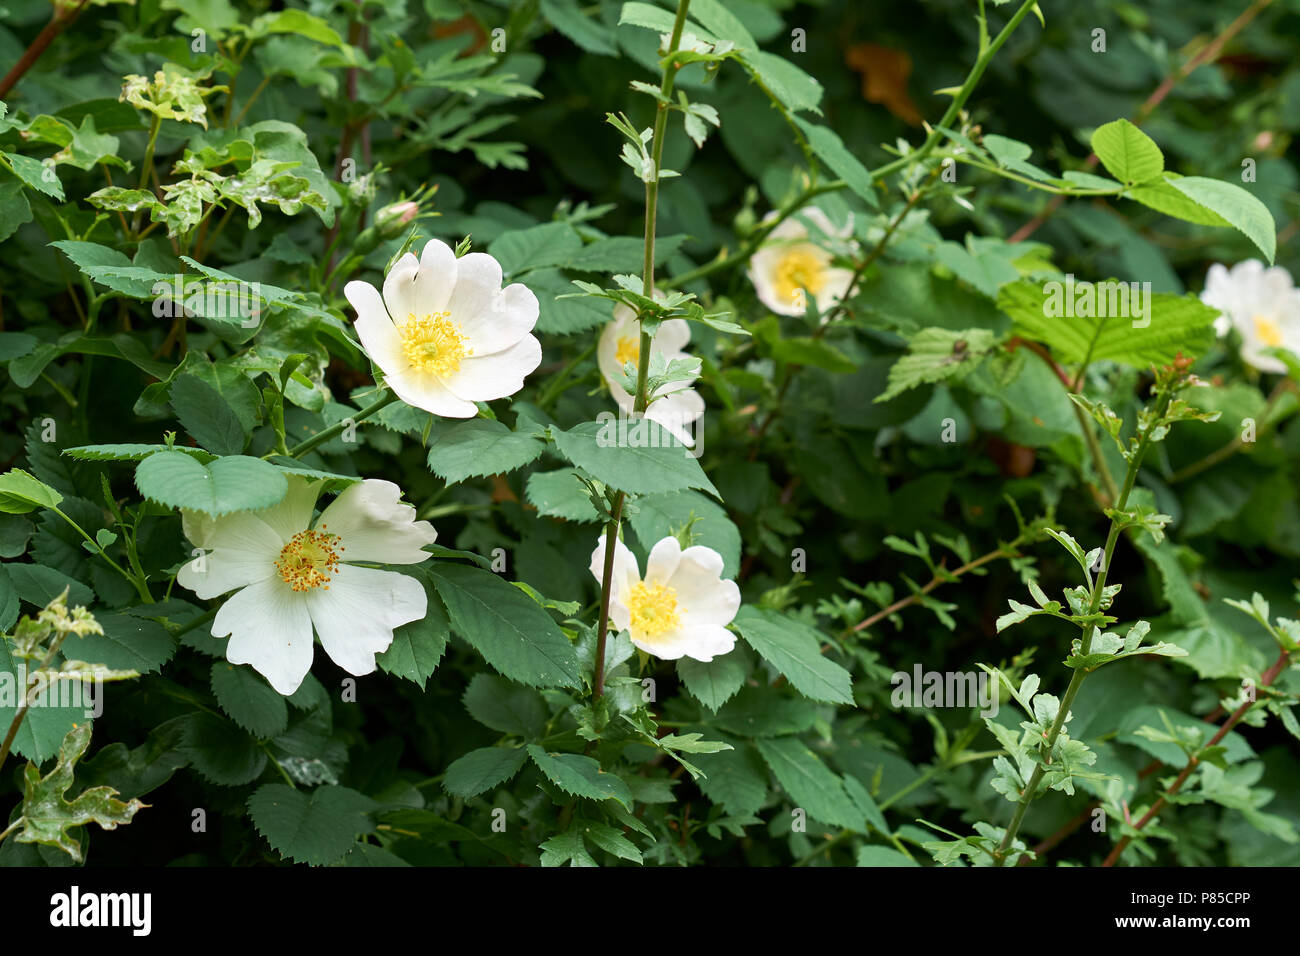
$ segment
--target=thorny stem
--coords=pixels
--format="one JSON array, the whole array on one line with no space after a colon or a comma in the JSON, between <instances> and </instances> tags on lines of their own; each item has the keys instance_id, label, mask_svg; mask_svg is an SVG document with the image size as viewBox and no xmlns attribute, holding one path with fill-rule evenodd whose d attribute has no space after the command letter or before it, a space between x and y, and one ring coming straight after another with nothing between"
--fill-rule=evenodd
<instances>
[{"instance_id":1,"label":"thorny stem","mask_svg":"<svg viewBox=\"0 0 1300 956\"><path fill-rule=\"evenodd\" d=\"M918 602L924 597L944 583L949 583L969 572L1003 557L1014 557L1017 548L1032 538L1031 534L1023 534L1010 542L953 570L934 575L931 580L918 591L896 601L887 607L873 614L846 631L845 636L867 629L901 610Z\"/></svg>"},{"instance_id":2,"label":"thorny stem","mask_svg":"<svg viewBox=\"0 0 1300 956\"><path fill-rule=\"evenodd\" d=\"M1197 754L1190 755L1187 763L1168 790L1158 798L1148 811L1133 825L1136 830L1142 830L1167 805L1168 799L1178 792L1190 776L1200 765L1199 753L1218 744L1243 718L1248 710L1255 704L1255 700L1245 700ZM1274 664L1261 677L1261 685L1266 686L1271 685L1290 662L1290 653L1283 648ZM1113 867L1132 840L1131 835L1125 835L1116 844L1103 863L1102 867Z\"/></svg>"},{"instance_id":3,"label":"thorny stem","mask_svg":"<svg viewBox=\"0 0 1300 956\"><path fill-rule=\"evenodd\" d=\"M993 855L994 865L1000 867L1005 863L1007 851L1011 847L1045 772L1044 768L1069 714L1070 708L1087 674L1084 668L1076 668L1059 706L1058 712L1040 749L1040 757L1023 792L1003 837ZM1112 518L1101 561L1092 590L1088 614L1095 614L1099 610L1114 549L1121 532L1119 513L1124 511L1150 443L1151 429L1147 429L1143 434L1129 462L1123 485L1115 505L1116 516ZM1081 647L1082 654L1088 654L1095 626L1087 625L1084 629ZM1163 416L1169 404L1172 392L1167 392L1159 398L1157 421Z\"/></svg>"},{"instance_id":4,"label":"thorny stem","mask_svg":"<svg viewBox=\"0 0 1300 956\"><path fill-rule=\"evenodd\" d=\"M654 298L654 255L659 177L670 99L678 66L671 60L664 70L652 138L652 175L646 186L643 275L643 296ZM606 642L608 634L608 615L611 596L614 555L626 494L620 490L616 495L605 531L605 548L593 681L593 702L603 697ZM633 407L634 413L643 413L648 405L647 384L653 336L645 330L642 316L636 392ZM691 0L679 0L672 32L666 53L670 59L678 50Z\"/></svg>"},{"instance_id":5,"label":"thorny stem","mask_svg":"<svg viewBox=\"0 0 1300 956\"><path fill-rule=\"evenodd\" d=\"M72 23L86 5L89 0L81 0L75 7L67 7L56 3L50 20L28 47L11 70L0 81L0 99L4 99L21 78L34 64L59 35Z\"/></svg>"}]
</instances>

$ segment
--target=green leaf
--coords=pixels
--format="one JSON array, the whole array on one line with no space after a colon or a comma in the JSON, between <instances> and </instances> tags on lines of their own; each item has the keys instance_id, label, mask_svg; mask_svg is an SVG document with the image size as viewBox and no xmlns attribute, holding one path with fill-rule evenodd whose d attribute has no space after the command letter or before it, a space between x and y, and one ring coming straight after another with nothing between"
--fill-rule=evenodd
<instances>
[{"instance_id":1,"label":"green leaf","mask_svg":"<svg viewBox=\"0 0 1300 956\"><path fill-rule=\"evenodd\" d=\"M214 460L215 456L201 449L185 447L170 449L165 445L140 443L122 443L95 445L77 446L64 449L62 453L77 460L90 461L140 461L155 453L173 450L188 454L204 463Z\"/></svg>"},{"instance_id":2,"label":"green leaf","mask_svg":"<svg viewBox=\"0 0 1300 956\"><path fill-rule=\"evenodd\" d=\"M578 6L576 0L541 0L541 14L557 30L581 48L591 53L608 56L618 56L618 49L611 31L601 23L599 17L588 17Z\"/></svg>"},{"instance_id":3,"label":"green leaf","mask_svg":"<svg viewBox=\"0 0 1300 956\"><path fill-rule=\"evenodd\" d=\"M744 605L736 616L735 625L747 642L766 660L782 673L799 692L809 699L830 703L853 704L851 676L847 670L822 656L820 646L822 635L814 629L785 615Z\"/></svg>"},{"instance_id":4,"label":"green leaf","mask_svg":"<svg viewBox=\"0 0 1300 956\"><path fill-rule=\"evenodd\" d=\"M107 786L94 787L86 790L69 802L65 794L73 784L76 764L89 746L93 724L86 722L75 726L69 731L60 746L56 765L45 778L41 776L39 765L29 762L25 768L21 828L13 835L16 842L57 847L78 863L84 862L80 841L73 838L69 831L93 822L107 830L130 823L137 812L146 806L137 799L126 802L115 799L119 791Z\"/></svg>"},{"instance_id":5,"label":"green leaf","mask_svg":"<svg viewBox=\"0 0 1300 956\"><path fill-rule=\"evenodd\" d=\"M550 472L535 472L528 477L525 488L527 501L536 508L540 514L576 522L598 522L601 518L592 505L586 488L575 469L568 468Z\"/></svg>"},{"instance_id":6,"label":"green leaf","mask_svg":"<svg viewBox=\"0 0 1300 956\"><path fill-rule=\"evenodd\" d=\"M456 425L441 434L429 449L427 459L429 468L450 485L468 478L508 473L538 458L546 448L545 443L530 435L512 431L499 422L480 418L474 418Z\"/></svg>"},{"instance_id":7,"label":"green leaf","mask_svg":"<svg viewBox=\"0 0 1300 956\"><path fill-rule=\"evenodd\" d=\"M705 663L688 658L679 659L676 666L678 674L691 694L706 707L715 712L742 687L748 672L741 654L734 652Z\"/></svg>"},{"instance_id":8,"label":"green leaf","mask_svg":"<svg viewBox=\"0 0 1300 956\"><path fill-rule=\"evenodd\" d=\"M548 716L548 710L542 696L535 690L492 674L480 673L472 679L464 694L464 703L471 716L484 725L499 732L527 737L539 737L543 734Z\"/></svg>"},{"instance_id":9,"label":"green leaf","mask_svg":"<svg viewBox=\"0 0 1300 956\"><path fill-rule=\"evenodd\" d=\"M685 491L643 496L636 499L636 511L630 515L629 522L639 541L648 548L661 539L674 534L687 525L691 524L692 543L707 546L718 552L723 558L722 578L734 578L739 571L742 545L740 532L723 507L700 493L693 491Z\"/></svg>"},{"instance_id":10,"label":"green leaf","mask_svg":"<svg viewBox=\"0 0 1300 956\"><path fill-rule=\"evenodd\" d=\"M754 744L795 806L804 809L808 815L828 825L842 827L862 832L865 828L863 816L854 806L844 790L843 783L798 737L760 738Z\"/></svg>"},{"instance_id":11,"label":"green leaf","mask_svg":"<svg viewBox=\"0 0 1300 956\"><path fill-rule=\"evenodd\" d=\"M1218 216L1237 229L1254 243L1266 257L1270 264L1274 261L1276 249L1276 229L1273 216L1263 202L1240 186L1214 179L1188 176L1170 180L1170 185L1197 204Z\"/></svg>"},{"instance_id":12,"label":"green leaf","mask_svg":"<svg viewBox=\"0 0 1300 956\"><path fill-rule=\"evenodd\" d=\"M0 182L0 241L7 239L17 231L19 227L32 220L32 213L29 201L24 193L22 183L15 178Z\"/></svg>"},{"instance_id":13,"label":"green leaf","mask_svg":"<svg viewBox=\"0 0 1300 956\"><path fill-rule=\"evenodd\" d=\"M790 112L806 111L821 114L819 105L823 92L822 85L814 78L790 61L775 54L754 50L744 52L742 61L763 85L772 97Z\"/></svg>"},{"instance_id":14,"label":"green leaf","mask_svg":"<svg viewBox=\"0 0 1300 956\"><path fill-rule=\"evenodd\" d=\"M572 255L582 249L583 244L580 236L569 224L561 222L551 222L525 229L506 232L490 243L486 252L498 260L506 277L513 277L523 272L550 266L564 265Z\"/></svg>"},{"instance_id":15,"label":"green leaf","mask_svg":"<svg viewBox=\"0 0 1300 956\"><path fill-rule=\"evenodd\" d=\"M442 563L430 568L429 572L439 595L447 609L453 629L478 650L491 665L507 677L531 686L554 686L581 687L581 680L576 651L547 612L529 597L494 574L472 567Z\"/></svg>"},{"instance_id":16,"label":"green leaf","mask_svg":"<svg viewBox=\"0 0 1300 956\"><path fill-rule=\"evenodd\" d=\"M172 507L199 511L215 516L246 510L259 510L271 507L284 499L288 486L286 477L272 465L259 459L245 456L230 456L205 464L180 451L166 451L149 456L140 462L135 471L135 484L144 498Z\"/></svg>"},{"instance_id":17,"label":"green leaf","mask_svg":"<svg viewBox=\"0 0 1300 956\"><path fill-rule=\"evenodd\" d=\"M706 776L696 783L712 802L723 805L729 813L739 816L748 816L757 812L767 800L769 788L768 772L753 745L737 742L735 751L712 755L699 755L694 759Z\"/></svg>"},{"instance_id":18,"label":"green leaf","mask_svg":"<svg viewBox=\"0 0 1300 956\"><path fill-rule=\"evenodd\" d=\"M1163 154L1153 140L1127 119L1120 119L1097 128L1092 137L1091 144L1093 151L1116 179L1127 184L1145 183L1158 177L1164 169Z\"/></svg>"},{"instance_id":19,"label":"green leaf","mask_svg":"<svg viewBox=\"0 0 1300 956\"><path fill-rule=\"evenodd\" d=\"M0 153L13 171L25 184L43 194L62 202L65 196L54 165L45 163L32 157L0 151Z\"/></svg>"},{"instance_id":20,"label":"green leaf","mask_svg":"<svg viewBox=\"0 0 1300 956\"><path fill-rule=\"evenodd\" d=\"M193 374L186 373L177 377L170 389L171 404L181 424L194 439L207 450L217 455L234 456L242 453L250 435L231 407L213 387Z\"/></svg>"},{"instance_id":21,"label":"green leaf","mask_svg":"<svg viewBox=\"0 0 1300 956\"><path fill-rule=\"evenodd\" d=\"M875 845L862 846L858 851L856 862L857 867L920 867L919 863L892 848Z\"/></svg>"},{"instance_id":22,"label":"green leaf","mask_svg":"<svg viewBox=\"0 0 1300 956\"><path fill-rule=\"evenodd\" d=\"M426 568L422 567L403 567L402 572L421 581L426 590L427 610L424 618L401 626L395 630L392 644L376 659L379 666L385 673L411 681L424 689L427 680L436 669L444 654L450 635L450 625L447 614L434 590Z\"/></svg>"},{"instance_id":23,"label":"green leaf","mask_svg":"<svg viewBox=\"0 0 1300 956\"><path fill-rule=\"evenodd\" d=\"M289 34L305 37L316 42L343 50L348 48L340 36L324 19L296 9L288 9L273 13L265 14L255 19L247 28L249 40L272 34Z\"/></svg>"},{"instance_id":24,"label":"green leaf","mask_svg":"<svg viewBox=\"0 0 1300 956\"><path fill-rule=\"evenodd\" d=\"M163 665L172 658L176 648L176 639L161 624L126 614L97 612L96 617L103 630L103 634L68 635L61 647L62 655L69 660L78 660L101 664L108 668L133 670L142 674L159 671Z\"/></svg>"},{"instance_id":25,"label":"green leaf","mask_svg":"<svg viewBox=\"0 0 1300 956\"><path fill-rule=\"evenodd\" d=\"M627 427L620 427L619 419L611 417L606 423L588 422L567 431L552 427L551 434L561 454L593 477L619 490L636 494L651 494L697 488L720 497L694 457L671 435L655 422L645 419L625 423Z\"/></svg>"},{"instance_id":26,"label":"green leaf","mask_svg":"<svg viewBox=\"0 0 1300 956\"><path fill-rule=\"evenodd\" d=\"M443 786L447 792L463 799L468 799L498 786L511 778L522 768L528 757L527 751L522 748L486 747L469 752L449 765L444 775Z\"/></svg>"},{"instance_id":27,"label":"green leaf","mask_svg":"<svg viewBox=\"0 0 1300 956\"><path fill-rule=\"evenodd\" d=\"M267 754L259 742L232 722L214 713L195 712L186 716L181 751L197 771L207 780L221 786L237 786L249 783L259 777L266 766Z\"/></svg>"},{"instance_id":28,"label":"green leaf","mask_svg":"<svg viewBox=\"0 0 1300 956\"><path fill-rule=\"evenodd\" d=\"M580 829L575 828L553 837L540 844L541 853L540 862L543 867L558 867L568 863L575 867L594 867L598 865L586 850Z\"/></svg>"},{"instance_id":29,"label":"green leaf","mask_svg":"<svg viewBox=\"0 0 1300 956\"><path fill-rule=\"evenodd\" d=\"M941 328L927 328L911 339L909 351L897 360L890 369L887 389L875 398L875 403L886 402L907 390L923 384L960 377L975 368L995 344L994 332L976 328L955 331Z\"/></svg>"},{"instance_id":30,"label":"green leaf","mask_svg":"<svg viewBox=\"0 0 1300 956\"><path fill-rule=\"evenodd\" d=\"M260 739L272 738L283 732L288 725L288 708L284 698L250 667L233 665L224 660L218 660L213 663L210 678L211 689L223 711L242 727Z\"/></svg>"},{"instance_id":31,"label":"green leaf","mask_svg":"<svg viewBox=\"0 0 1300 956\"><path fill-rule=\"evenodd\" d=\"M597 760L583 755L568 753L548 753L536 744L528 744L527 751L541 771L557 786L566 793L576 796L599 801L613 798L628 809L632 810L632 797L627 785L618 777L602 770Z\"/></svg>"},{"instance_id":32,"label":"green leaf","mask_svg":"<svg viewBox=\"0 0 1300 956\"><path fill-rule=\"evenodd\" d=\"M12 469L0 476L0 512L11 514L24 514L43 508L56 508L62 500L62 495L53 488L45 484L26 471L19 469Z\"/></svg>"},{"instance_id":33,"label":"green leaf","mask_svg":"<svg viewBox=\"0 0 1300 956\"><path fill-rule=\"evenodd\" d=\"M337 862L352 848L357 836L371 832L374 825L367 814L377 806L374 800L352 789L330 785L321 786L309 794L282 784L275 783L262 786L248 798L247 806L255 827L281 855L297 862L320 865Z\"/></svg>"},{"instance_id":34,"label":"green leaf","mask_svg":"<svg viewBox=\"0 0 1300 956\"><path fill-rule=\"evenodd\" d=\"M1002 287L997 305L1014 319L1018 334L1050 346L1056 360L1077 365L1105 359L1140 368L1171 363L1178 353L1195 356L1209 346L1214 337L1213 324L1219 310L1206 305L1193 296L1156 293L1147 297L1149 312L1141 318L1118 314L1133 311L1118 300L1118 286L1128 288L1127 282L1111 286L1104 283L1053 286L1046 290L1036 282L1025 280ZM1090 300L1098 307L1105 301L1106 316L1078 315L1101 310L1086 303Z\"/></svg>"},{"instance_id":35,"label":"green leaf","mask_svg":"<svg viewBox=\"0 0 1300 956\"><path fill-rule=\"evenodd\" d=\"M78 724L85 724L94 712L87 695L78 706L53 706L61 701L59 688L48 686L37 699L41 705L28 708L11 747L16 753L38 762L44 762L56 753L68 732ZM0 638L0 728L7 731L15 717L20 696L25 689L21 681L16 661L11 657L11 640ZM7 565L11 573L22 566ZM30 678L30 672L25 669L21 675ZM104 693L101 687L96 693ZM41 606L48 602L40 601Z\"/></svg>"},{"instance_id":36,"label":"green leaf","mask_svg":"<svg viewBox=\"0 0 1300 956\"><path fill-rule=\"evenodd\" d=\"M848 149L837 134L828 126L814 125L799 117L794 117L794 122L804 133L812 150L830 169L836 176L843 180L850 190L862 199L873 209L878 208L878 199L870 172Z\"/></svg>"}]
</instances>

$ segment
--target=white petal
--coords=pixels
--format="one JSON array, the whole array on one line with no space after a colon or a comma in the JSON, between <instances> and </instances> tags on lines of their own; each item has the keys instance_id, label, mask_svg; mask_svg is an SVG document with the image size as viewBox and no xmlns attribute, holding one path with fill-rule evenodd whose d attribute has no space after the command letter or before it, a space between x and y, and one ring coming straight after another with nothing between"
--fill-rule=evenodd
<instances>
[{"instance_id":1,"label":"white petal","mask_svg":"<svg viewBox=\"0 0 1300 956\"><path fill-rule=\"evenodd\" d=\"M494 257L484 253L470 253L457 260L456 284L448 302L448 308L454 321L463 327L468 322L475 320L480 314L491 310L494 299L499 295L502 285L502 271L500 265Z\"/></svg>"},{"instance_id":2,"label":"white petal","mask_svg":"<svg viewBox=\"0 0 1300 956\"><path fill-rule=\"evenodd\" d=\"M690 323L684 319L669 319L661 324L653 340L654 350L669 355L682 351L689 342L691 337Z\"/></svg>"},{"instance_id":3,"label":"white petal","mask_svg":"<svg viewBox=\"0 0 1300 956\"><path fill-rule=\"evenodd\" d=\"M178 572L177 581L203 599L210 599L231 590L260 582L276 574L274 562L278 557L284 542L274 529L254 513L242 512L215 519L208 529L203 546L209 552L185 563Z\"/></svg>"},{"instance_id":4,"label":"white petal","mask_svg":"<svg viewBox=\"0 0 1300 956\"><path fill-rule=\"evenodd\" d=\"M281 502L271 508L253 513L275 531L283 543L287 543L294 535L310 527L316 502L324 485L324 481L312 481L299 476L287 476L288 490Z\"/></svg>"},{"instance_id":5,"label":"white petal","mask_svg":"<svg viewBox=\"0 0 1300 956\"><path fill-rule=\"evenodd\" d=\"M407 404L443 417L454 418L471 418L479 414L476 405L453 394L442 381L432 374L415 370L398 374L388 373L385 377L385 384L390 388Z\"/></svg>"},{"instance_id":6,"label":"white petal","mask_svg":"<svg viewBox=\"0 0 1300 956\"><path fill-rule=\"evenodd\" d=\"M540 342L529 333L524 338L505 350L484 356L472 356L464 359L457 371L443 380L446 387L456 396L467 401L487 401L512 395L523 387L524 379L540 365L542 354Z\"/></svg>"},{"instance_id":7,"label":"white petal","mask_svg":"<svg viewBox=\"0 0 1300 956\"><path fill-rule=\"evenodd\" d=\"M655 399L646 410L646 418L658 423L686 447L694 447L695 437L689 427L703 416L706 408L703 398L692 389L683 389L664 397Z\"/></svg>"},{"instance_id":8,"label":"white petal","mask_svg":"<svg viewBox=\"0 0 1300 956\"><path fill-rule=\"evenodd\" d=\"M217 637L231 635L227 647L227 659L233 664L248 664L264 676L277 691L286 696L296 691L309 671L313 655L312 623L304 597L292 591L276 576L242 589L223 604L214 619L211 633Z\"/></svg>"},{"instance_id":9,"label":"white petal","mask_svg":"<svg viewBox=\"0 0 1300 956\"><path fill-rule=\"evenodd\" d=\"M355 326L357 334L368 355L380 369L389 374L400 372L410 366L402 348L400 333L389 315L379 291L367 282L353 280L346 285L344 291L346 297L358 314Z\"/></svg>"},{"instance_id":10,"label":"white petal","mask_svg":"<svg viewBox=\"0 0 1300 956\"><path fill-rule=\"evenodd\" d=\"M403 323L410 314L417 313L419 304L416 294L416 279L420 265L419 261L413 254L408 252L395 263L386 276L383 288L383 300L389 315L395 323Z\"/></svg>"},{"instance_id":11,"label":"white petal","mask_svg":"<svg viewBox=\"0 0 1300 956\"><path fill-rule=\"evenodd\" d=\"M686 657L705 662L730 652L734 647L735 635L723 627L714 625L692 626L684 625L675 631L661 636L651 643L633 639L633 644L655 657L665 660L674 660Z\"/></svg>"},{"instance_id":12,"label":"white petal","mask_svg":"<svg viewBox=\"0 0 1300 956\"><path fill-rule=\"evenodd\" d=\"M447 243L437 239L430 239L422 251L419 271L415 281L414 300L416 314L422 316L447 311L447 306L457 282L458 264L454 251Z\"/></svg>"},{"instance_id":13,"label":"white petal","mask_svg":"<svg viewBox=\"0 0 1300 956\"><path fill-rule=\"evenodd\" d=\"M395 572L344 565L331 580L328 589L318 588L308 592L307 601L312 620L326 652L335 663L347 672L358 676L373 672L376 666L375 655L387 649L392 644L394 628L423 618L427 610L427 598L424 588L417 579Z\"/></svg>"},{"instance_id":14,"label":"white petal","mask_svg":"<svg viewBox=\"0 0 1300 956\"><path fill-rule=\"evenodd\" d=\"M645 578L646 584L651 586L667 584L676 570L682 555L682 549L679 541L674 536L667 536L654 544L648 556Z\"/></svg>"},{"instance_id":15,"label":"white petal","mask_svg":"<svg viewBox=\"0 0 1300 956\"><path fill-rule=\"evenodd\" d=\"M627 629L630 623L630 613L626 604L626 597L633 586L641 580L638 563L631 551L621 540L616 538L614 557L611 573L611 594L609 616L619 631ZM593 552L589 569L598 582L603 582L606 534L600 533L596 549Z\"/></svg>"},{"instance_id":16,"label":"white petal","mask_svg":"<svg viewBox=\"0 0 1300 956\"><path fill-rule=\"evenodd\" d=\"M435 541L436 533L428 521L416 521L416 507L401 501L401 489L394 483L378 479L367 479L347 487L322 513L316 527L340 537L343 548L340 559L345 562L364 561L388 564L414 564L426 560L431 556L420 548Z\"/></svg>"},{"instance_id":17,"label":"white petal","mask_svg":"<svg viewBox=\"0 0 1300 956\"><path fill-rule=\"evenodd\" d=\"M460 327L474 356L486 356L506 350L520 341L535 327L540 312L536 295L524 285L516 283L490 296L486 307L475 312L453 311L452 318Z\"/></svg>"},{"instance_id":18,"label":"white petal","mask_svg":"<svg viewBox=\"0 0 1300 956\"><path fill-rule=\"evenodd\" d=\"M747 272L761 303L772 312L782 315L793 316L803 315L805 310L779 294L776 289L774 281L775 270L784 252L780 246L764 246L751 257Z\"/></svg>"}]
</instances>

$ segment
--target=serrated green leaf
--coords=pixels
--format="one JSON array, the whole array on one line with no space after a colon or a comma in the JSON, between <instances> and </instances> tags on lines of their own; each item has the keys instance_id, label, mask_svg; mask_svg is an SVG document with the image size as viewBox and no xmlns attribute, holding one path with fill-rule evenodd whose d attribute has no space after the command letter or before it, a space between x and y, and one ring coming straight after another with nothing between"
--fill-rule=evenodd
<instances>
[{"instance_id":1,"label":"serrated green leaf","mask_svg":"<svg viewBox=\"0 0 1300 956\"><path fill-rule=\"evenodd\" d=\"M599 762L592 758L573 753L548 753L536 744L528 744L527 751L542 772L560 789L572 795L599 801L613 798L629 810L633 807L631 793L626 784L618 777L601 769Z\"/></svg>"},{"instance_id":2,"label":"serrated green leaf","mask_svg":"<svg viewBox=\"0 0 1300 956\"><path fill-rule=\"evenodd\" d=\"M582 686L575 649L547 612L527 596L492 573L475 568L442 563L429 568L434 585L448 612L453 629L477 649L492 666L509 678L531 686Z\"/></svg>"},{"instance_id":3,"label":"serrated green leaf","mask_svg":"<svg viewBox=\"0 0 1300 956\"><path fill-rule=\"evenodd\" d=\"M198 511L215 516L246 510L259 510L272 507L284 498L288 487L286 477L268 462L242 455L220 458L208 464L201 463L191 456L179 451L166 451L152 455L142 460L136 468L135 483L141 494L148 499L172 507Z\"/></svg>"},{"instance_id":4,"label":"serrated green leaf","mask_svg":"<svg viewBox=\"0 0 1300 956\"><path fill-rule=\"evenodd\" d=\"M369 797L346 787L326 785L306 793L283 784L273 783L262 786L248 798L247 806L255 827L281 855L297 862L320 865L337 862L352 848L357 836L371 832L374 826L367 813L377 806Z\"/></svg>"},{"instance_id":5,"label":"serrated green leaf","mask_svg":"<svg viewBox=\"0 0 1300 956\"><path fill-rule=\"evenodd\" d=\"M513 777L521 769L528 758L528 752L522 748L486 747L469 752L448 766L443 781L444 788L452 795L467 799L494 788Z\"/></svg>"},{"instance_id":6,"label":"serrated green leaf","mask_svg":"<svg viewBox=\"0 0 1300 956\"><path fill-rule=\"evenodd\" d=\"M500 422L476 418L456 425L441 434L429 449L427 459L429 468L451 485L469 478L508 473L529 463L539 457L545 449L545 443L530 435L512 431Z\"/></svg>"}]
</instances>

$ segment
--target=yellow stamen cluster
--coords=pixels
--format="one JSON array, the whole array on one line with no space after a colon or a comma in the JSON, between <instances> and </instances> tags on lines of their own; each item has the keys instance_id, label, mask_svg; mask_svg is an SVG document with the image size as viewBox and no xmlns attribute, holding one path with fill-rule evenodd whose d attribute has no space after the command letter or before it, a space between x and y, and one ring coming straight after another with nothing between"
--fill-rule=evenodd
<instances>
[{"instance_id":1,"label":"yellow stamen cluster","mask_svg":"<svg viewBox=\"0 0 1300 956\"><path fill-rule=\"evenodd\" d=\"M630 627L635 637L654 639L680 626L676 591L672 587L662 584L647 585L643 582L637 582L631 589L626 602L630 612Z\"/></svg>"},{"instance_id":2,"label":"yellow stamen cluster","mask_svg":"<svg viewBox=\"0 0 1300 956\"><path fill-rule=\"evenodd\" d=\"M1266 346L1281 346L1283 341L1281 330L1277 321L1272 316L1255 315L1253 319L1256 335Z\"/></svg>"},{"instance_id":3,"label":"yellow stamen cluster","mask_svg":"<svg viewBox=\"0 0 1300 956\"><path fill-rule=\"evenodd\" d=\"M797 290L801 289L816 296L824 286L826 268L824 258L818 254L819 250L808 244L792 245L781 257L774 271L774 285L777 293L784 301L795 301Z\"/></svg>"},{"instance_id":4,"label":"yellow stamen cluster","mask_svg":"<svg viewBox=\"0 0 1300 956\"><path fill-rule=\"evenodd\" d=\"M296 592L304 592L320 587L328 590L330 580L338 571L342 553L345 549L341 543L339 536L327 533L323 524L319 530L306 530L298 532L282 549L275 565L282 579Z\"/></svg>"},{"instance_id":5,"label":"yellow stamen cluster","mask_svg":"<svg viewBox=\"0 0 1300 956\"><path fill-rule=\"evenodd\" d=\"M620 366L628 362L639 362L640 350L639 337L635 336L619 337L615 357Z\"/></svg>"},{"instance_id":6,"label":"yellow stamen cluster","mask_svg":"<svg viewBox=\"0 0 1300 956\"><path fill-rule=\"evenodd\" d=\"M439 312L418 317L413 313L409 313L406 322L399 327L404 354L410 363L420 370L443 377L456 373L465 357L472 355L472 349L466 347L464 332L451 320L450 312Z\"/></svg>"}]
</instances>

